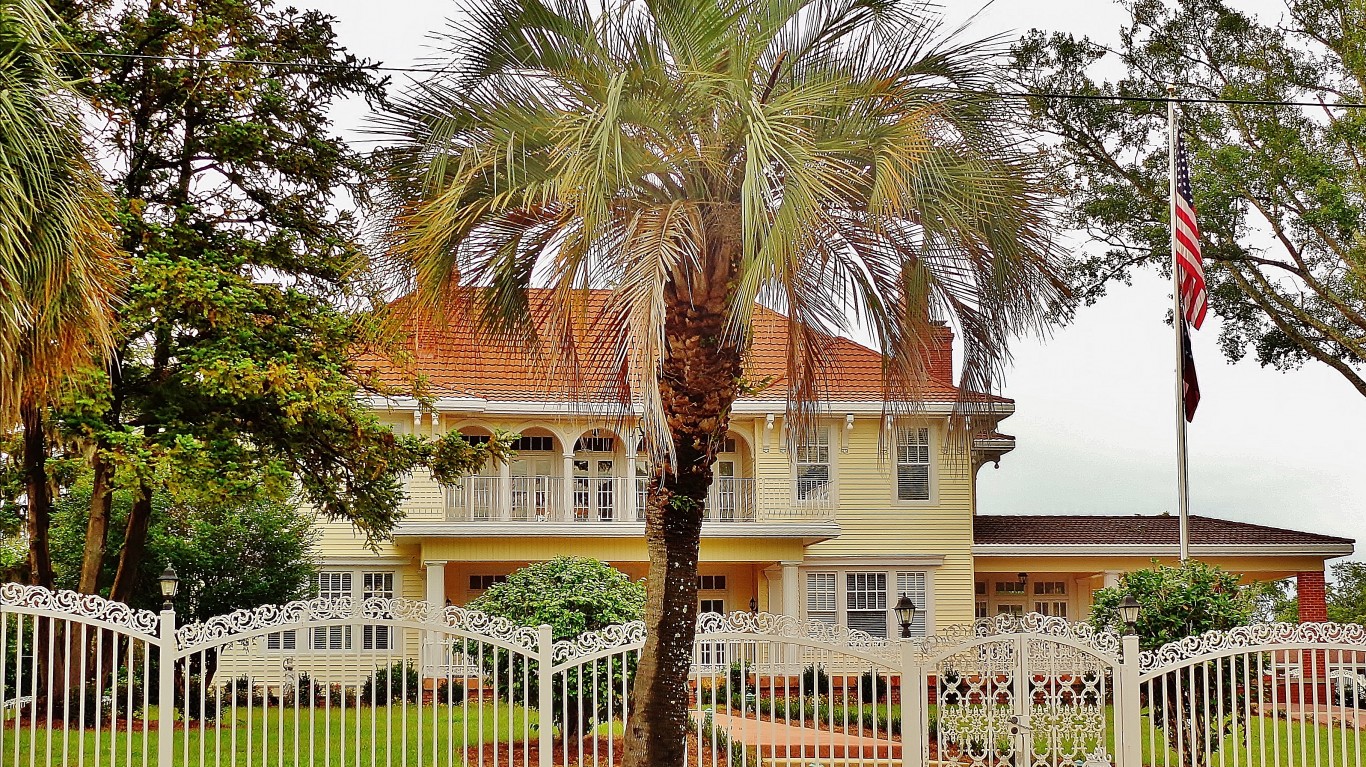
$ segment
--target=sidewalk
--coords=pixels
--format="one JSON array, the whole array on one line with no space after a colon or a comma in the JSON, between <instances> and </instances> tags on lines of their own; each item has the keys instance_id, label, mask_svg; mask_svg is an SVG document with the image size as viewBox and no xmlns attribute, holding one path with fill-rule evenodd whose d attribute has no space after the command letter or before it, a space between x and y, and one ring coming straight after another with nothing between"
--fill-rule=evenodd
<instances>
[{"instance_id":1,"label":"sidewalk","mask_svg":"<svg viewBox=\"0 0 1366 767\"><path fill-rule=\"evenodd\" d=\"M765 759L785 760L798 764L803 759L830 759L868 763L901 759L901 743L892 740L800 726L779 721L765 721L718 712L714 716L715 726L729 732L731 739L760 748L760 756Z\"/></svg>"}]
</instances>

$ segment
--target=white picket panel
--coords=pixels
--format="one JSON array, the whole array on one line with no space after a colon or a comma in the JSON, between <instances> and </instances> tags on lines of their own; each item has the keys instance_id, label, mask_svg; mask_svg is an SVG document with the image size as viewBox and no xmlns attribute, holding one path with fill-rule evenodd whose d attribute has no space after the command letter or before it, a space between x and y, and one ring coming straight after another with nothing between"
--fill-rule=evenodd
<instances>
[{"instance_id":1,"label":"white picket panel","mask_svg":"<svg viewBox=\"0 0 1366 767\"><path fill-rule=\"evenodd\" d=\"M553 641L550 626L523 627L473 611L399 599L318 599L246 610L177 628L174 611L150 613L95 597L4 583L0 588L0 765L75 765L79 767L311 767L467 765L482 767L607 767L621 763L631 681L646 639L643 623L613 626L566 641ZM889 640L839 626L769 614L700 615L689 677L688 763L697 767L951 767L1141 767L1366 767L1366 629L1352 624L1269 624L1207 634L1140 654L1138 640L1039 615L990 619L929 638Z\"/></svg>"}]
</instances>

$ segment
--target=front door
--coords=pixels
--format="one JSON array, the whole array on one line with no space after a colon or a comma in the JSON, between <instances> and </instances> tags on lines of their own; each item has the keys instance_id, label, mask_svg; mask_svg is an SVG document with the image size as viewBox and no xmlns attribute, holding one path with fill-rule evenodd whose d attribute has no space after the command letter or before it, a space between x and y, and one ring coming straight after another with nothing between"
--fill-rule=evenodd
<instances>
[{"instance_id":1,"label":"front door","mask_svg":"<svg viewBox=\"0 0 1366 767\"><path fill-rule=\"evenodd\" d=\"M736 512L737 508L736 461L728 459L720 459L715 463L714 482L715 491L711 494L714 508L709 510L708 519L719 521L734 521L737 517Z\"/></svg>"},{"instance_id":2,"label":"front door","mask_svg":"<svg viewBox=\"0 0 1366 767\"><path fill-rule=\"evenodd\" d=\"M575 519L579 521L610 521L614 520L615 499L613 473L614 463L611 458L590 457L577 458L573 461L574 477L573 475L574 489Z\"/></svg>"},{"instance_id":3,"label":"front door","mask_svg":"<svg viewBox=\"0 0 1366 767\"><path fill-rule=\"evenodd\" d=\"M510 506L512 519L520 520L544 521L550 518L555 500L551 472L551 459L547 457L518 457L511 464L512 497Z\"/></svg>"}]
</instances>

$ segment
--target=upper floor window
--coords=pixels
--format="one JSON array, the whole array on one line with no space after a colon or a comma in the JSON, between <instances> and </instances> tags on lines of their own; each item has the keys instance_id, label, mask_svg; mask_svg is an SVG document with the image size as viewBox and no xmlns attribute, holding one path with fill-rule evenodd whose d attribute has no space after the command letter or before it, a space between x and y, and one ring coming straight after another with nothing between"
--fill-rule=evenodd
<instances>
[{"instance_id":1,"label":"upper floor window","mask_svg":"<svg viewBox=\"0 0 1366 767\"><path fill-rule=\"evenodd\" d=\"M515 440L512 447L516 452L548 452L554 449L553 442L554 438L550 436L523 436Z\"/></svg>"},{"instance_id":2,"label":"upper floor window","mask_svg":"<svg viewBox=\"0 0 1366 767\"><path fill-rule=\"evenodd\" d=\"M698 575L697 580L699 590L727 590L727 580L725 575Z\"/></svg>"},{"instance_id":3,"label":"upper floor window","mask_svg":"<svg viewBox=\"0 0 1366 767\"><path fill-rule=\"evenodd\" d=\"M897 429L897 499L904 501L920 501L929 499L930 491L929 429L925 427Z\"/></svg>"},{"instance_id":4,"label":"upper floor window","mask_svg":"<svg viewBox=\"0 0 1366 767\"><path fill-rule=\"evenodd\" d=\"M831 469L830 464L829 428L814 428L809 431L795 448L796 492L796 500L828 500L830 496Z\"/></svg>"},{"instance_id":5,"label":"upper floor window","mask_svg":"<svg viewBox=\"0 0 1366 767\"><path fill-rule=\"evenodd\" d=\"M613 437L606 437L591 436L587 437L580 437L576 442L574 448L575 452L611 453L615 451L615 441Z\"/></svg>"},{"instance_id":6,"label":"upper floor window","mask_svg":"<svg viewBox=\"0 0 1366 767\"><path fill-rule=\"evenodd\" d=\"M488 444L491 439L491 435L471 435L461 434L461 438L469 445L481 445Z\"/></svg>"}]
</instances>

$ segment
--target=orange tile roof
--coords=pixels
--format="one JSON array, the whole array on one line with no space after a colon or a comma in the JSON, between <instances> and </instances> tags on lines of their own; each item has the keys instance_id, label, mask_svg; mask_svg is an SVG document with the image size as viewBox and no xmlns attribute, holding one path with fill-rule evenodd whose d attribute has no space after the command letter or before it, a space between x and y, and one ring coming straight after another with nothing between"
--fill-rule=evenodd
<instances>
[{"instance_id":1,"label":"orange tile roof","mask_svg":"<svg viewBox=\"0 0 1366 767\"><path fill-rule=\"evenodd\" d=\"M394 303L400 338L389 351L361 350L355 358L359 374L404 391L420 376L429 392L438 396L464 396L495 400L546 400L615 401L625 378L615 357L614 320L606 314L608 290L580 293L583 303L573 337L578 352L575 373L551 369L545 359L525 346L477 334L468 303L451 304L440 318L407 309L407 298ZM879 401L883 396L880 353L846 338L825 335L830 369L820 378L819 387L824 399ZM771 378L770 384L746 398L769 400L786 398L787 325L783 314L758 306L753 315L753 343L746 361L745 378L753 385ZM953 401L959 393L940 366L921 388L926 401ZM531 290L530 301L538 333L544 333L548 291ZM946 331L940 334L940 343L951 346L952 336ZM992 401L1010 402L1003 398L989 396ZM947 357L949 348L940 350Z\"/></svg>"}]
</instances>

